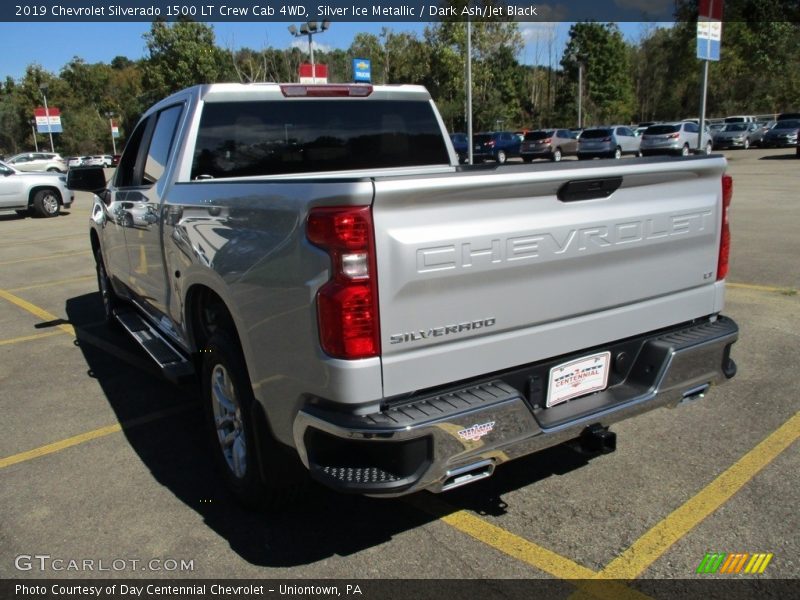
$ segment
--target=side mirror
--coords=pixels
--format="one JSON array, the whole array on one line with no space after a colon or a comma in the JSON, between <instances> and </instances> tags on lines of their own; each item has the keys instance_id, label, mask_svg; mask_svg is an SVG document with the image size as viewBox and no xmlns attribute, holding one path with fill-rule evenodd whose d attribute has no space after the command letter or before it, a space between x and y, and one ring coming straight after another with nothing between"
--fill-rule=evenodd
<instances>
[{"instance_id":1,"label":"side mirror","mask_svg":"<svg viewBox=\"0 0 800 600\"><path fill-rule=\"evenodd\" d=\"M103 167L97 166L83 167L72 168L68 171L67 182L67 187L72 190L79 191L85 191L99 194L106 189L106 181Z\"/></svg>"}]
</instances>

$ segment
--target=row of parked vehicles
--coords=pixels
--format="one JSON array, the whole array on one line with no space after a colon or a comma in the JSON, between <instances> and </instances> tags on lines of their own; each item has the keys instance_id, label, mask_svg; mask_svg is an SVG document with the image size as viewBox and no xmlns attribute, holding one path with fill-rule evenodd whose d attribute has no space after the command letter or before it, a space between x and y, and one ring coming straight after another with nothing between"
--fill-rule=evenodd
<instances>
[{"instance_id":1,"label":"row of parked vehicles","mask_svg":"<svg viewBox=\"0 0 800 600\"><path fill-rule=\"evenodd\" d=\"M97 155L63 158L61 154L53 152L23 152L7 158L4 162L19 171L26 172L39 172L66 173L69 168L81 166L101 166L106 168L118 165L119 155Z\"/></svg>"},{"instance_id":2,"label":"row of parked vehicles","mask_svg":"<svg viewBox=\"0 0 800 600\"><path fill-rule=\"evenodd\" d=\"M653 124L639 133L632 126L620 125L587 128L582 130L558 129L542 129L524 133L502 132L479 133L473 136L473 158L476 163L491 159L501 164L513 157L520 157L525 163L537 159L548 159L558 163L564 156L576 156L580 160L596 158L611 158L618 159L625 155L637 156L659 154L670 154L687 155L696 150L699 131L698 124L687 122ZM468 151L467 137L463 132L450 135L461 162L466 162ZM708 132L704 132L701 148L707 155L712 149L712 141Z\"/></svg>"},{"instance_id":3,"label":"row of parked vehicles","mask_svg":"<svg viewBox=\"0 0 800 600\"><path fill-rule=\"evenodd\" d=\"M575 156L579 159L606 158L618 159L625 155L646 156L661 154L672 154L686 156L692 153L711 153L713 149L735 148L796 146L800 127L800 114L787 113L770 122L756 122L753 117L743 116L727 117L724 122L709 124L701 134L698 122L694 120L658 123L641 123L638 127L618 125L577 129L542 129L524 132L501 131L480 133L473 135L473 159L476 163L491 160L501 164L512 158L520 157L525 163L537 159L548 159L557 163L565 156ZM469 148L467 136L463 133L452 133L450 137L461 162L466 162Z\"/></svg>"},{"instance_id":4,"label":"row of parked vehicles","mask_svg":"<svg viewBox=\"0 0 800 600\"><path fill-rule=\"evenodd\" d=\"M786 113L778 116L777 120L763 121L757 121L754 117L748 116L727 117L723 123L710 123L710 129L712 136L714 149L722 149L733 148L748 149L755 146L771 148L796 146L798 139L798 132L800 132L800 113Z\"/></svg>"}]
</instances>

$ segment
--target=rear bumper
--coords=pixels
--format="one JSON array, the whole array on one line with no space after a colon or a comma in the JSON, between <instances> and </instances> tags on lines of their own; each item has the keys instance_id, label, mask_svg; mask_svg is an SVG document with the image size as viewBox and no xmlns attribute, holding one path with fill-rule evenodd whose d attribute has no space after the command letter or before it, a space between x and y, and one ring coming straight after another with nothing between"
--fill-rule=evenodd
<instances>
[{"instance_id":1,"label":"rear bumper","mask_svg":"<svg viewBox=\"0 0 800 600\"><path fill-rule=\"evenodd\" d=\"M564 356L505 372L455 388L419 396L368 415L354 415L311 404L298 413L294 425L294 439L301 458L315 479L337 490L387 496L402 495L424 489L440 492L490 475L496 465L579 437L590 425L608 425L662 406L676 406L684 400L702 394L708 387L733 377L736 369L729 350L738 337L738 326L729 318L719 317L641 336L581 352L578 357L605 350L612 352L611 375L608 389L549 408L543 408L549 369L574 356Z\"/></svg>"}]
</instances>

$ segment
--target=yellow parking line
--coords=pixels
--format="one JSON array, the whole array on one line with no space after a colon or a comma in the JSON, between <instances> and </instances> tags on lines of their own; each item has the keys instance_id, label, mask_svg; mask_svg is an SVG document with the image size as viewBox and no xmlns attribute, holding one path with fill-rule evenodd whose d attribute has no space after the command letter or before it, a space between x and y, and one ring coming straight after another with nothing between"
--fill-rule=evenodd
<instances>
[{"instance_id":1,"label":"yellow parking line","mask_svg":"<svg viewBox=\"0 0 800 600\"><path fill-rule=\"evenodd\" d=\"M751 450L687 502L654 526L604 568L596 577L606 579L634 579L640 575L676 542L725 503L749 481L795 441L800 437L800 411Z\"/></svg>"},{"instance_id":2,"label":"yellow parking line","mask_svg":"<svg viewBox=\"0 0 800 600\"><path fill-rule=\"evenodd\" d=\"M0 459L0 469L61 451L65 449L121 431L158 420L184 411L193 406L195 403L186 403L159 411L121 423L109 425L36 448Z\"/></svg>"},{"instance_id":3,"label":"yellow parking line","mask_svg":"<svg viewBox=\"0 0 800 600\"><path fill-rule=\"evenodd\" d=\"M0 297L36 316L47 322L57 321L59 318L45 310L5 290L0 289ZM71 335L75 336L75 330L73 326L67 323L55 325L62 331Z\"/></svg>"},{"instance_id":4,"label":"yellow parking line","mask_svg":"<svg viewBox=\"0 0 800 600\"><path fill-rule=\"evenodd\" d=\"M8 292L15 292L26 291L28 290L55 286L82 281L92 280L96 278L96 275L86 275L88 276L83 276L68 278L47 282L9 289Z\"/></svg>"},{"instance_id":5,"label":"yellow parking line","mask_svg":"<svg viewBox=\"0 0 800 600\"><path fill-rule=\"evenodd\" d=\"M82 251L74 251L58 253L53 253L42 256L30 257L22 259L17 259L8 261L0 262L0 266L29 262L56 259L79 255L90 254L92 250L84 250Z\"/></svg>"},{"instance_id":6,"label":"yellow parking line","mask_svg":"<svg viewBox=\"0 0 800 600\"><path fill-rule=\"evenodd\" d=\"M422 493L406 498L407 503L435 517L444 523L505 554L560 579L573 580L582 597L591 597L606 600L645 600L651 597L616 582L591 580L597 576L596 572L579 564L572 560L488 522L464 510L458 510L430 494Z\"/></svg>"},{"instance_id":7,"label":"yellow parking line","mask_svg":"<svg viewBox=\"0 0 800 600\"><path fill-rule=\"evenodd\" d=\"M757 291L762 291L780 293L784 293L793 291L793 288L785 288L755 284L735 283L728 282L725 287L736 289L741 289Z\"/></svg>"},{"instance_id":8,"label":"yellow parking line","mask_svg":"<svg viewBox=\"0 0 800 600\"><path fill-rule=\"evenodd\" d=\"M567 558L485 521L464 510L458 510L428 494L410 496L407 500L409 504L435 517L454 528L504 553L561 579L588 579L594 577L596 573L590 569L582 566Z\"/></svg>"},{"instance_id":9,"label":"yellow parking line","mask_svg":"<svg viewBox=\"0 0 800 600\"><path fill-rule=\"evenodd\" d=\"M0 340L0 346L16 344L17 343L50 337L56 335L60 335L64 332L60 331L51 331L49 332L13 338Z\"/></svg>"}]
</instances>

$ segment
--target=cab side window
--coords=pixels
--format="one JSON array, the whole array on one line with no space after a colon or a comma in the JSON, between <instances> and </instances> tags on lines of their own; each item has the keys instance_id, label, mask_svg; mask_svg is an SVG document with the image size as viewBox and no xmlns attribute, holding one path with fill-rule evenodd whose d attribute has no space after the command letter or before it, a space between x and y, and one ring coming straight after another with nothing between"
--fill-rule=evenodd
<instances>
[{"instance_id":1,"label":"cab side window","mask_svg":"<svg viewBox=\"0 0 800 600\"><path fill-rule=\"evenodd\" d=\"M177 125L182 112L182 105L177 105L165 109L139 123L128 142L122 156L117 172L115 182L117 187L133 187L150 186L156 183L162 176L171 150Z\"/></svg>"}]
</instances>

